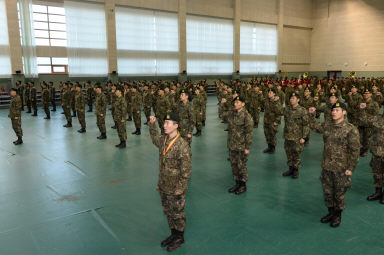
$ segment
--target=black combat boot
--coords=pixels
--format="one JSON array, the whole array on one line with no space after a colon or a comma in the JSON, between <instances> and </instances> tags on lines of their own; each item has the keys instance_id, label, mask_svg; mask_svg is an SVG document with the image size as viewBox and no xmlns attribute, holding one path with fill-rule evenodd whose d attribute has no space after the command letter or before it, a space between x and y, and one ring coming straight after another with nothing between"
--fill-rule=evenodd
<instances>
[{"instance_id":1,"label":"black combat boot","mask_svg":"<svg viewBox=\"0 0 384 255\"><path fill-rule=\"evenodd\" d=\"M258 123L256 121L254 124L254 128L258 128Z\"/></svg>"},{"instance_id":2,"label":"black combat boot","mask_svg":"<svg viewBox=\"0 0 384 255\"><path fill-rule=\"evenodd\" d=\"M128 121L132 121L132 117L130 115L127 120Z\"/></svg>"},{"instance_id":3,"label":"black combat boot","mask_svg":"<svg viewBox=\"0 0 384 255\"><path fill-rule=\"evenodd\" d=\"M236 181L236 184L227 191L230 193L234 193L240 186L240 181Z\"/></svg>"},{"instance_id":4,"label":"black combat boot","mask_svg":"<svg viewBox=\"0 0 384 255\"><path fill-rule=\"evenodd\" d=\"M16 145L19 145L23 143L22 137L20 136L19 135L17 140L13 142L15 146Z\"/></svg>"},{"instance_id":5,"label":"black combat boot","mask_svg":"<svg viewBox=\"0 0 384 255\"><path fill-rule=\"evenodd\" d=\"M72 126L71 122L67 122L67 124L62 127L66 127L67 128L72 127Z\"/></svg>"},{"instance_id":6,"label":"black combat boot","mask_svg":"<svg viewBox=\"0 0 384 255\"><path fill-rule=\"evenodd\" d=\"M106 139L107 138L106 133L101 133L101 135L96 138L101 140L102 139Z\"/></svg>"},{"instance_id":7,"label":"black combat boot","mask_svg":"<svg viewBox=\"0 0 384 255\"><path fill-rule=\"evenodd\" d=\"M72 117L76 117L76 112L73 112L73 113Z\"/></svg>"},{"instance_id":8,"label":"black combat boot","mask_svg":"<svg viewBox=\"0 0 384 255\"><path fill-rule=\"evenodd\" d=\"M293 166L293 169L292 178L295 179L299 178L299 169L298 168L294 168Z\"/></svg>"},{"instance_id":9,"label":"black combat boot","mask_svg":"<svg viewBox=\"0 0 384 255\"><path fill-rule=\"evenodd\" d=\"M203 120L202 123L203 126L205 126L205 120Z\"/></svg>"},{"instance_id":10,"label":"black combat boot","mask_svg":"<svg viewBox=\"0 0 384 255\"><path fill-rule=\"evenodd\" d=\"M365 150L361 150L360 153L361 158L362 157L366 157L368 154L369 153Z\"/></svg>"},{"instance_id":11,"label":"black combat boot","mask_svg":"<svg viewBox=\"0 0 384 255\"><path fill-rule=\"evenodd\" d=\"M176 230L175 238L173 240L168 246L167 249L169 252L177 250L179 248L184 245L184 232Z\"/></svg>"},{"instance_id":12,"label":"black combat boot","mask_svg":"<svg viewBox=\"0 0 384 255\"><path fill-rule=\"evenodd\" d=\"M126 146L126 142L125 141L121 141L120 144L116 145L117 148L125 148Z\"/></svg>"},{"instance_id":13,"label":"black combat boot","mask_svg":"<svg viewBox=\"0 0 384 255\"><path fill-rule=\"evenodd\" d=\"M290 165L289 168L290 169L286 171L281 175L285 177L290 176L293 174L293 169Z\"/></svg>"},{"instance_id":14,"label":"black combat boot","mask_svg":"<svg viewBox=\"0 0 384 255\"><path fill-rule=\"evenodd\" d=\"M86 131L86 129L85 128L81 128L81 129L77 131L80 133L85 133Z\"/></svg>"},{"instance_id":15,"label":"black combat boot","mask_svg":"<svg viewBox=\"0 0 384 255\"><path fill-rule=\"evenodd\" d=\"M240 184L239 188L235 191L235 194L237 195L244 194L242 193L246 192L247 188L246 187L246 183L241 181L239 182Z\"/></svg>"},{"instance_id":16,"label":"black combat boot","mask_svg":"<svg viewBox=\"0 0 384 255\"><path fill-rule=\"evenodd\" d=\"M141 129L139 128L137 128L136 135L141 135Z\"/></svg>"},{"instance_id":17,"label":"black combat boot","mask_svg":"<svg viewBox=\"0 0 384 255\"><path fill-rule=\"evenodd\" d=\"M31 109L32 108L28 107L28 111L25 113L31 113Z\"/></svg>"},{"instance_id":18,"label":"black combat boot","mask_svg":"<svg viewBox=\"0 0 384 255\"><path fill-rule=\"evenodd\" d=\"M117 129L116 125L115 125L110 128L114 129Z\"/></svg>"},{"instance_id":19,"label":"black combat boot","mask_svg":"<svg viewBox=\"0 0 384 255\"><path fill-rule=\"evenodd\" d=\"M194 136L201 136L201 130L197 130L195 134L192 135Z\"/></svg>"},{"instance_id":20,"label":"black combat boot","mask_svg":"<svg viewBox=\"0 0 384 255\"><path fill-rule=\"evenodd\" d=\"M33 112L32 116L39 116L37 114L37 110L34 110L34 114Z\"/></svg>"},{"instance_id":21,"label":"black combat boot","mask_svg":"<svg viewBox=\"0 0 384 255\"><path fill-rule=\"evenodd\" d=\"M46 117L43 118L45 119L50 119L50 116L46 116Z\"/></svg>"},{"instance_id":22,"label":"black combat boot","mask_svg":"<svg viewBox=\"0 0 384 255\"><path fill-rule=\"evenodd\" d=\"M273 154L275 151L275 146L268 144L268 148L263 151L265 153Z\"/></svg>"},{"instance_id":23,"label":"black combat boot","mask_svg":"<svg viewBox=\"0 0 384 255\"><path fill-rule=\"evenodd\" d=\"M373 194L367 197L367 200L370 201L380 200L382 197L383 191L382 193L382 188L376 188L376 192Z\"/></svg>"},{"instance_id":24,"label":"black combat boot","mask_svg":"<svg viewBox=\"0 0 384 255\"><path fill-rule=\"evenodd\" d=\"M338 227L341 223L341 218L342 220L341 213L342 215L342 210L335 210L334 215L332 218L332 221L330 226L334 228Z\"/></svg>"},{"instance_id":25,"label":"black combat boot","mask_svg":"<svg viewBox=\"0 0 384 255\"><path fill-rule=\"evenodd\" d=\"M89 105L89 110L86 112L92 112L92 105Z\"/></svg>"},{"instance_id":26,"label":"black combat boot","mask_svg":"<svg viewBox=\"0 0 384 255\"><path fill-rule=\"evenodd\" d=\"M335 212L334 207L329 207L328 210L328 214L326 216L322 217L320 221L322 222L320 223L329 223L332 219L334 215Z\"/></svg>"},{"instance_id":27,"label":"black combat boot","mask_svg":"<svg viewBox=\"0 0 384 255\"><path fill-rule=\"evenodd\" d=\"M382 198L381 196L380 203L383 204L384 204L384 193L382 193Z\"/></svg>"},{"instance_id":28,"label":"black combat boot","mask_svg":"<svg viewBox=\"0 0 384 255\"><path fill-rule=\"evenodd\" d=\"M175 229L171 229L171 235L161 242L161 247L165 247L172 243L176 236L176 232L177 233Z\"/></svg>"}]
</instances>

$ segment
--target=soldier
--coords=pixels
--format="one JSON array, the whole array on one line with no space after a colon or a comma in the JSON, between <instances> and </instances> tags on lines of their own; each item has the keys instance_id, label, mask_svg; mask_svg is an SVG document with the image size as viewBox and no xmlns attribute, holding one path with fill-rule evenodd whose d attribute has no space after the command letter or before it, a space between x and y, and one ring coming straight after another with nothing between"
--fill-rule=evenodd
<instances>
[{"instance_id":1,"label":"soldier","mask_svg":"<svg viewBox=\"0 0 384 255\"><path fill-rule=\"evenodd\" d=\"M278 126L280 122L282 111L282 106L279 98L276 94L275 89L268 89L268 98L263 100L264 112L264 132L268 146L263 152L271 154L275 153L275 149L277 142L276 134L278 130Z\"/></svg>"},{"instance_id":2,"label":"soldier","mask_svg":"<svg viewBox=\"0 0 384 255\"><path fill-rule=\"evenodd\" d=\"M128 117L127 121L132 121L132 93L130 89L129 88L128 84L126 84L127 90L125 94L124 94L126 102L127 108Z\"/></svg>"},{"instance_id":3,"label":"soldier","mask_svg":"<svg viewBox=\"0 0 384 255\"><path fill-rule=\"evenodd\" d=\"M160 161L159 178L157 189L160 194L164 213L167 217L169 226L171 230L171 235L160 243L162 247L167 247L167 251L175 251L184 244L184 234L186 227L185 200L188 184L191 174L191 153L189 145L180 135L178 129L179 117L175 114L169 113L164 116L164 131L165 135L159 135L154 116L150 116L149 129L152 141L155 146L159 148L159 163Z\"/></svg>"},{"instance_id":4,"label":"soldier","mask_svg":"<svg viewBox=\"0 0 384 255\"><path fill-rule=\"evenodd\" d=\"M141 112L143 99L141 94L137 91L137 87L133 86L131 90L132 113L133 118L136 129L136 131L131 133L137 135L141 135Z\"/></svg>"},{"instance_id":5,"label":"soldier","mask_svg":"<svg viewBox=\"0 0 384 255\"><path fill-rule=\"evenodd\" d=\"M362 110L360 116L360 121L364 123L367 126L373 128L373 137L372 141L370 145L370 150L372 154L372 158L370 164L373 173L374 181L374 185L376 189L375 193L367 197L367 200L370 201L380 200L380 204L384 204L384 194L382 189L384 188L384 115L370 116L369 118L365 110L367 105L361 102L360 107Z\"/></svg>"},{"instance_id":6,"label":"soldier","mask_svg":"<svg viewBox=\"0 0 384 255\"><path fill-rule=\"evenodd\" d=\"M94 94L94 90L91 84L91 81L87 81L85 85L86 85L87 91L87 103L89 108L87 112L92 112L93 110L93 102Z\"/></svg>"},{"instance_id":7,"label":"soldier","mask_svg":"<svg viewBox=\"0 0 384 255\"><path fill-rule=\"evenodd\" d=\"M180 101L177 108L177 113L179 117L180 120L178 129L182 138L186 141L191 145L192 139L192 133L195 125L194 120L194 114L192 106L189 99L189 94L186 90L182 89L180 95Z\"/></svg>"},{"instance_id":8,"label":"soldier","mask_svg":"<svg viewBox=\"0 0 384 255\"><path fill-rule=\"evenodd\" d=\"M33 82L30 82L30 88L31 86L30 93L30 97L31 105L34 110L34 114L33 112L32 116L37 116L37 92Z\"/></svg>"},{"instance_id":9,"label":"soldier","mask_svg":"<svg viewBox=\"0 0 384 255\"><path fill-rule=\"evenodd\" d=\"M365 125L365 123L360 122L358 127L360 134L360 141L361 145L360 156L364 157L368 155L367 154L369 147L369 140L372 135L372 128L368 126ZM379 114L380 108L377 102L373 101L372 99L372 95L371 90L367 89L364 92L364 99L361 103L366 103L366 106L365 111L368 117L373 117Z\"/></svg>"},{"instance_id":10,"label":"soldier","mask_svg":"<svg viewBox=\"0 0 384 255\"><path fill-rule=\"evenodd\" d=\"M205 126L206 116L206 110L207 98L208 100L207 95L207 91L206 93L205 89L203 85L200 85L200 93L203 99L202 118L202 126Z\"/></svg>"},{"instance_id":11,"label":"soldier","mask_svg":"<svg viewBox=\"0 0 384 255\"><path fill-rule=\"evenodd\" d=\"M72 104L71 106L73 114L72 117L76 117L76 98L75 100L76 94L76 88L79 83L77 82L75 82L75 89L72 84L73 83L69 83L69 87L71 95L71 104Z\"/></svg>"},{"instance_id":12,"label":"soldier","mask_svg":"<svg viewBox=\"0 0 384 255\"><path fill-rule=\"evenodd\" d=\"M110 93L111 93L110 98L110 103L111 107L110 107L112 115L112 117L114 121L114 126L110 127L113 129L117 129L117 121L115 117L115 103L117 99L116 94L116 85L112 83Z\"/></svg>"},{"instance_id":13,"label":"soldier","mask_svg":"<svg viewBox=\"0 0 384 255\"><path fill-rule=\"evenodd\" d=\"M202 126L203 115L204 107L204 99L202 95L200 94L200 90L201 89L197 88L195 90L195 96L193 99L193 108L195 121L196 131L196 133L192 135L195 136L201 136Z\"/></svg>"},{"instance_id":14,"label":"soldier","mask_svg":"<svg viewBox=\"0 0 384 255\"><path fill-rule=\"evenodd\" d=\"M95 89L96 93L96 98L95 102L96 112L95 112L97 119L97 125L101 133L102 134L96 138L98 139L105 139L107 138L106 133L105 119L106 115L106 103L107 105L105 93L103 93L101 85L98 84Z\"/></svg>"},{"instance_id":15,"label":"soldier","mask_svg":"<svg viewBox=\"0 0 384 255\"><path fill-rule=\"evenodd\" d=\"M236 96L233 100L233 110L223 114L223 118L228 122L228 133L227 146L229 150L229 157L232 169L233 177L236 183L233 187L227 191L239 195L246 192L246 183L248 180L248 174L246 165L249 155L249 151L252 144L253 132L253 120L250 114L245 110L245 101L242 97ZM224 105L227 101L224 97L221 101Z\"/></svg>"},{"instance_id":16,"label":"soldier","mask_svg":"<svg viewBox=\"0 0 384 255\"><path fill-rule=\"evenodd\" d=\"M118 135L120 139L120 144L116 145L116 147L121 148L125 148L126 146L126 141L127 137L126 132L126 124L127 108L125 100L123 96L123 88L118 88L120 89L116 89L115 93L116 97L116 100L114 104L114 116L115 122L117 129Z\"/></svg>"},{"instance_id":17,"label":"soldier","mask_svg":"<svg viewBox=\"0 0 384 255\"><path fill-rule=\"evenodd\" d=\"M21 82L22 81L17 81L16 84L17 88L17 92L20 97L22 106L21 109L21 111L24 111L24 87Z\"/></svg>"},{"instance_id":18,"label":"soldier","mask_svg":"<svg viewBox=\"0 0 384 255\"><path fill-rule=\"evenodd\" d=\"M163 121L164 117L169 110L170 106L170 104L164 94L164 90L163 89L159 89L158 93L159 97L157 97L156 101L155 114L157 119L159 123L159 126L163 135L164 132L164 123Z\"/></svg>"},{"instance_id":19,"label":"soldier","mask_svg":"<svg viewBox=\"0 0 384 255\"><path fill-rule=\"evenodd\" d=\"M85 133L86 131L85 112L85 99L84 95L82 91L82 85L78 83L76 85L75 103L75 107L80 125L81 125L81 129L78 130L79 133Z\"/></svg>"},{"instance_id":20,"label":"soldier","mask_svg":"<svg viewBox=\"0 0 384 255\"><path fill-rule=\"evenodd\" d=\"M283 173L283 176L292 176L293 179L297 179L299 176L299 169L301 165L301 159L300 155L304 148L305 138L309 137L308 115L307 110L303 107L299 105L300 97L294 91L289 97L290 101L290 105L285 107L283 113L285 122L284 131L284 140L285 138L284 148L286 152L287 158L287 162L289 170Z\"/></svg>"},{"instance_id":21,"label":"soldier","mask_svg":"<svg viewBox=\"0 0 384 255\"><path fill-rule=\"evenodd\" d=\"M359 122L359 116L358 118L359 110L359 105L363 100L361 94L357 93L357 89L355 85L352 85L350 92L347 94L345 99L348 106L347 111L348 121L356 126L358 126Z\"/></svg>"},{"instance_id":22,"label":"soldier","mask_svg":"<svg viewBox=\"0 0 384 255\"><path fill-rule=\"evenodd\" d=\"M41 87L42 85L42 96L41 98L44 109L46 115L47 116L43 118L46 119L50 119L50 113L49 106L51 102L50 98L50 94L48 90L47 85L45 82L42 82Z\"/></svg>"},{"instance_id":23,"label":"soldier","mask_svg":"<svg viewBox=\"0 0 384 255\"><path fill-rule=\"evenodd\" d=\"M328 103L321 105L319 105L316 109L316 110L318 113L323 112L324 114L324 121L332 121L332 108L335 103L338 102L338 95L335 93L331 93L330 95L329 93L329 98ZM316 98L315 96L315 102L319 101L318 100L317 96Z\"/></svg>"},{"instance_id":24,"label":"soldier","mask_svg":"<svg viewBox=\"0 0 384 255\"><path fill-rule=\"evenodd\" d=\"M147 125L149 121L149 118L151 114L152 99L152 95L147 84L144 85L143 98L143 105L144 111L146 118L147 121L143 124L146 125Z\"/></svg>"},{"instance_id":25,"label":"soldier","mask_svg":"<svg viewBox=\"0 0 384 255\"><path fill-rule=\"evenodd\" d=\"M259 123L261 107L263 100L263 96L262 92L258 86L255 86L251 92L250 93L250 108L249 106L250 111L249 111L254 121L254 128L258 128L258 123Z\"/></svg>"},{"instance_id":26,"label":"soldier","mask_svg":"<svg viewBox=\"0 0 384 255\"><path fill-rule=\"evenodd\" d=\"M31 88L29 83L25 83L25 95L26 105L28 109L29 110L25 113L31 113L31 101L30 94Z\"/></svg>"},{"instance_id":27,"label":"soldier","mask_svg":"<svg viewBox=\"0 0 384 255\"><path fill-rule=\"evenodd\" d=\"M49 82L49 88L51 102L52 108L51 112L52 111L56 112L56 90L54 85L53 82Z\"/></svg>"},{"instance_id":28,"label":"soldier","mask_svg":"<svg viewBox=\"0 0 384 255\"><path fill-rule=\"evenodd\" d=\"M22 136L23 136L23 132L21 126L21 109L22 105L20 96L17 93L17 89L13 88L12 88L10 92L11 98L10 105L10 109L8 117L10 118L12 123L12 127L18 138L17 140L13 142L15 145L19 145L23 143Z\"/></svg>"},{"instance_id":29,"label":"soldier","mask_svg":"<svg viewBox=\"0 0 384 255\"><path fill-rule=\"evenodd\" d=\"M316 104L312 96L311 95L310 89L308 87L306 88L305 88L303 97L300 100L299 104L303 107L308 111L310 107L316 107ZM305 139L305 141L304 146L308 146L310 137L310 132L309 130L308 135Z\"/></svg>"},{"instance_id":30,"label":"soldier","mask_svg":"<svg viewBox=\"0 0 384 255\"><path fill-rule=\"evenodd\" d=\"M72 127L72 118L70 110L71 110L72 100L72 93L69 87L67 86L69 85L68 83L64 83L63 86L62 105L67 122L67 124L63 126L67 128Z\"/></svg>"},{"instance_id":31,"label":"soldier","mask_svg":"<svg viewBox=\"0 0 384 255\"><path fill-rule=\"evenodd\" d=\"M325 121L321 123L316 122L314 114L317 108L312 107L309 109L310 117L310 128L319 133L323 133L324 147L322 166L323 169L320 178L322 184L325 204L328 208L328 214L320 219L322 223L327 223L331 222L331 227L338 227L341 223L341 214L345 207L345 197L347 189L351 186L351 176L359 160L359 150L360 148L359 133L356 127L345 119L347 113L345 104L337 102L332 107L332 121Z\"/></svg>"}]
</instances>

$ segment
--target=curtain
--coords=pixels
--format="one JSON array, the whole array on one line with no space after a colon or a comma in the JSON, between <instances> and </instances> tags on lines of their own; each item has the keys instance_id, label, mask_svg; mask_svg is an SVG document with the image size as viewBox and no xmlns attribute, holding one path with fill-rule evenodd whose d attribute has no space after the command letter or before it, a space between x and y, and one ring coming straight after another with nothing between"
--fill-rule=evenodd
<instances>
[{"instance_id":1,"label":"curtain","mask_svg":"<svg viewBox=\"0 0 384 255\"><path fill-rule=\"evenodd\" d=\"M108 72L107 41L106 30L105 9L103 4L69 1L64 2L67 26L67 47L69 76L106 76Z\"/></svg>"},{"instance_id":2,"label":"curtain","mask_svg":"<svg viewBox=\"0 0 384 255\"><path fill-rule=\"evenodd\" d=\"M32 0L18 0L19 5L21 33L21 38L23 61L24 73L25 77L32 78L38 76L37 61L36 46L34 36L33 19Z\"/></svg>"},{"instance_id":3,"label":"curtain","mask_svg":"<svg viewBox=\"0 0 384 255\"><path fill-rule=\"evenodd\" d=\"M151 74L177 74L179 70L178 53L179 49L178 44L178 19L177 14L173 13L149 10L145 10L123 7L116 7L116 34L118 57L118 70L119 74L127 75L140 74L146 75Z\"/></svg>"},{"instance_id":4,"label":"curtain","mask_svg":"<svg viewBox=\"0 0 384 255\"><path fill-rule=\"evenodd\" d=\"M277 69L277 62L278 34L276 25L263 24L250 22L241 22L240 29L240 73L275 73Z\"/></svg>"},{"instance_id":5,"label":"curtain","mask_svg":"<svg viewBox=\"0 0 384 255\"><path fill-rule=\"evenodd\" d=\"M197 74L231 74L233 71L233 25L232 20L202 17L199 16L187 15L186 27L187 27L186 33L187 37L187 69L188 73Z\"/></svg>"},{"instance_id":6,"label":"curtain","mask_svg":"<svg viewBox=\"0 0 384 255\"><path fill-rule=\"evenodd\" d=\"M7 19L5 5L5 0L0 0L0 77L10 77L11 75L11 69L10 54L9 45L8 34Z\"/></svg>"}]
</instances>

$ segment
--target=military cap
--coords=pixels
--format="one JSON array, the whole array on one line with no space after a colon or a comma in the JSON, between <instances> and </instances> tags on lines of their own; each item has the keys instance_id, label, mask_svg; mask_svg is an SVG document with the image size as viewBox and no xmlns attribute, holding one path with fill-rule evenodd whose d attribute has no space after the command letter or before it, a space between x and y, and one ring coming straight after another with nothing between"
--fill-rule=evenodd
<instances>
[{"instance_id":1,"label":"military cap","mask_svg":"<svg viewBox=\"0 0 384 255\"><path fill-rule=\"evenodd\" d=\"M340 107L341 108L345 110L346 110L346 105L344 103L340 102L336 102L332 107L332 109Z\"/></svg>"},{"instance_id":2,"label":"military cap","mask_svg":"<svg viewBox=\"0 0 384 255\"><path fill-rule=\"evenodd\" d=\"M289 96L289 99L294 96L297 98L299 98L299 96L296 92L292 92Z\"/></svg>"},{"instance_id":3,"label":"military cap","mask_svg":"<svg viewBox=\"0 0 384 255\"><path fill-rule=\"evenodd\" d=\"M175 113L167 113L164 118L164 120L171 120L175 122L179 123L179 116Z\"/></svg>"},{"instance_id":4,"label":"military cap","mask_svg":"<svg viewBox=\"0 0 384 255\"><path fill-rule=\"evenodd\" d=\"M276 94L276 90L274 88L270 88L269 90L268 88L268 92L272 92Z\"/></svg>"},{"instance_id":5,"label":"military cap","mask_svg":"<svg viewBox=\"0 0 384 255\"><path fill-rule=\"evenodd\" d=\"M189 96L189 92L187 90L183 89L182 89L180 93L181 95L183 93L187 95L188 96Z\"/></svg>"},{"instance_id":6,"label":"military cap","mask_svg":"<svg viewBox=\"0 0 384 255\"><path fill-rule=\"evenodd\" d=\"M77 82L76 87L78 87L82 88L82 85L78 83Z\"/></svg>"},{"instance_id":7,"label":"military cap","mask_svg":"<svg viewBox=\"0 0 384 255\"><path fill-rule=\"evenodd\" d=\"M367 87L364 91L364 95L366 93L372 93Z\"/></svg>"},{"instance_id":8,"label":"military cap","mask_svg":"<svg viewBox=\"0 0 384 255\"><path fill-rule=\"evenodd\" d=\"M337 93L332 93L328 96L331 97L333 96L338 97Z\"/></svg>"},{"instance_id":9,"label":"military cap","mask_svg":"<svg viewBox=\"0 0 384 255\"><path fill-rule=\"evenodd\" d=\"M17 92L17 89L15 88L11 88L10 91L14 91Z\"/></svg>"},{"instance_id":10,"label":"military cap","mask_svg":"<svg viewBox=\"0 0 384 255\"><path fill-rule=\"evenodd\" d=\"M237 101L241 101L241 102L245 103L245 102L244 98L240 97L241 96L236 96L233 100L233 102Z\"/></svg>"}]
</instances>

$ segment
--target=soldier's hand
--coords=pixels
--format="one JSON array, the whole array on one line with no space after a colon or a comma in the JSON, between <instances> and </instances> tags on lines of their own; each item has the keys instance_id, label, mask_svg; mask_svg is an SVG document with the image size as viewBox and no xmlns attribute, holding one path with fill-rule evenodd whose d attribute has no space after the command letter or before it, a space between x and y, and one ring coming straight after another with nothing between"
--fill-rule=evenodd
<instances>
[{"instance_id":1,"label":"soldier's hand","mask_svg":"<svg viewBox=\"0 0 384 255\"><path fill-rule=\"evenodd\" d=\"M247 156L249 153L249 149L245 149L244 152Z\"/></svg>"},{"instance_id":2,"label":"soldier's hand","mask_svg":"<svg viewBox=\"0 0 384 255\"><path fill-rule=\"evenodd\" d=\"M361 109L365 109L366 107L366 103L360 103L360 107Z\"/></svg>"},{"instance_id":3,"label":"soldier's hand","mask_svg":"<svg viewBox=\"0 0 384 255\"><path fill-rule=\"evenodd\" d=\"M352 92L349 92L348 95L351 96L352 94Z\"/></svg>"},{"instance_id":4,"label":"soldier's hand","mask_svg":"<svg viewBox=\"0 0 384 255\"><path fill-rule=\"evenodd\" d=\"M228 101L224 98L222 98L221 103L226 103Z\"/></svg>"},{"instance_id":5,"label":"soldier's hand","mask_svg":"<svg viewBox=\"0 0 384 255\"><path fill-rule=\"evenodd\" d=\"M127 121L124 119L121 120L122 124L123 123Z\"/></svg>"},{"instance_id":6,"label":"soldier's hand","mask_svg":"<svg viewBox=\"0 0 384 255\"><path fill-rule=\"evenodd\" d=\"M301 138L300 141L301 144L304 144L305 143L305 139Z\"/></svg>"},{"instance_id":7,"label":"soldier's hand","mask_svg":"<svg viewBox=\"0 0 384 255\"><path fill-rule=\"evenodd\" d=\"M318 101L319 98L316 96L314 97L314 101Z\"/></svg>"},{"instance_id":8,"label":"soldier's hand","mask_svg":"<svg viewBox=\"0 0 384 255\"><path fill-rule=\"evenodd\" d=\"M279 101L280 97L279 99L279 96L275 96L274 101Z\"/></svg>"},{"instance_id":9,"label":"soldier's hand","mask_svg":"<svg viewBox=\"0 0 384 255\"><path fill-rule=\"evenodd\" d=\"M155 123L156 119L156 117L155 116L151 116L149 117L149 121L151 124Z\"/></svg>"},{"instance_id":10,"label":"soldier's hand","mask_svg":"<svg viewBox=\"0 0 384 255\"><path fill-rule=\"evenodd\" d=\"M180 190L177 190L175 191L175 195L179 196L177 195L181 195L184 193Z\"/></svg>"},{"instance_id":11,"label":"soldier's hand","mask_svg":"<svg viewBox=\"0 0 384 255\"><path fill-rule=\"evenodd\" d=\"M278 126L278 123L277 122L273 122L274 127L275 126Z\"/></svg>"},{"instance_id":12,"label":"soldier's hand","mask_svg":"<svg viewBox=\"0 0 384 255\"><path fill-rule=\"evenodd\" d=\"M105 115L101 114L99 115L102 117Z\"/></svg>"},{"instance_id":13,"label":"soldier's hand","mask_svg":"<svg viewBox=\"0 0 384 255\"><path fill-rule=\"evenodd\" d=\"M79 110L82 112L84 112L84 110Z\"/></svg>"},{"instance_id":14,"label":"soldier's hand","mask_svg":"<svg viewBox=\"0 0 384 255\"><path fill-rule=\"evenodd\" d=\"M309 109L309 113L312 114L314 114L316 112L316 108L314 107L310 107Z\"/></svg>"},{"instance_id":15,"label":"soldier's hand","mask_svg":"<svg viewBox=\"0 0 384 255\"><path fill-rule=\"evenodd\" d=\"M15 120L19 119L17 118L19 117L14 117Z\"/></svg>"},{"instance_id":16,"label":"soldier's hand","mask_svg":"<svg viewBox=\"0 0 384 255\"><path fill-rule=\"evenodd\" d=\"M192 138L192 134L187 134L188 139L189 138Z\"/></svg>"},{"instance_id":17,"label":"soldier's hand","mask_svg":"<svg viewBox=\"0 0 384 255\"><path fill-rule=\"evenodd\" d=\"M345 173L345 175L350 176L352 175L352 171L348 170L346 170Z\"/></svg>"},{"instance_id":18,"label":"soldier's hand","mask_svg":"<svg viewBox=\"0 0 384 255\"><path fill-rule=\"evenodd\" d=\"M257 93L261 94L264 92L260 91Z\"/></svg>"}]
</instances>

